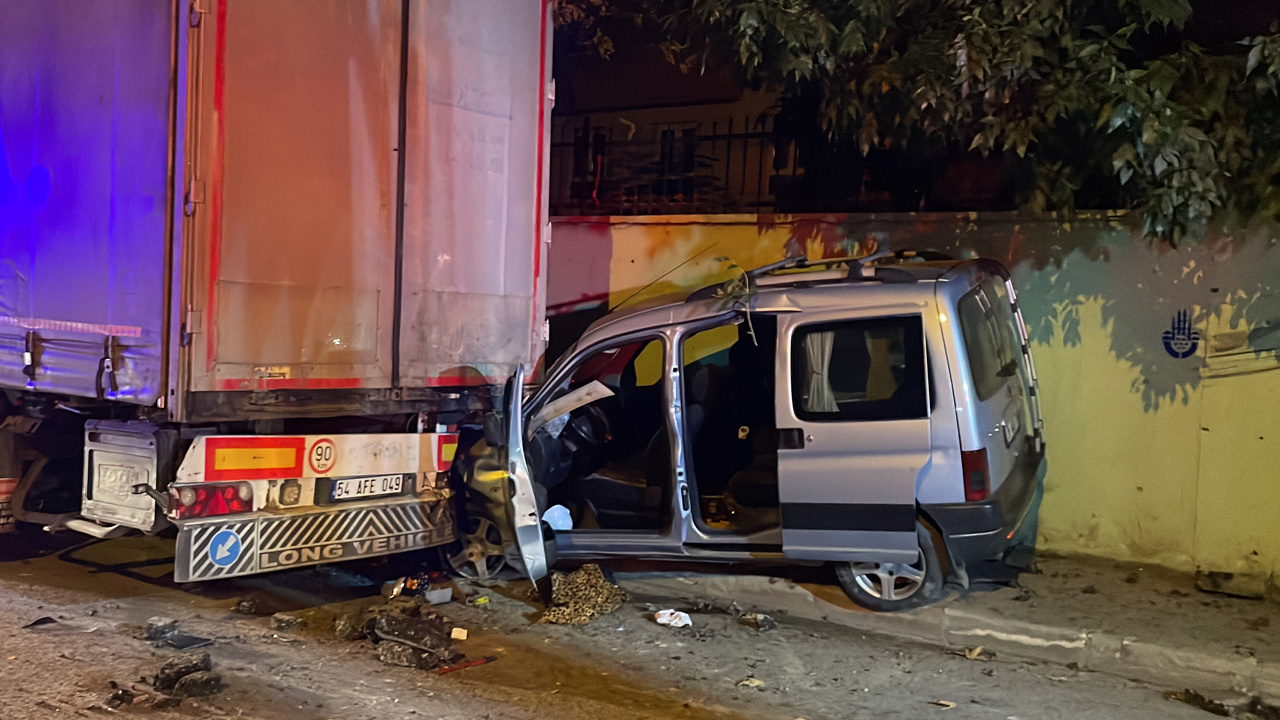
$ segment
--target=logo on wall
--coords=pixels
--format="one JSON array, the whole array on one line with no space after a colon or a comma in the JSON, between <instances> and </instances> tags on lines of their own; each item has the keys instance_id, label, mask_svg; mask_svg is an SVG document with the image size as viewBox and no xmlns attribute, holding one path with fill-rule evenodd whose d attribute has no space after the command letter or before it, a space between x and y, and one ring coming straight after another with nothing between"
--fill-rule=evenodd
<instances>
[{"instance_id":1,"label":"logo on wall","mask_svg":"<svg viewBox=\"0 0 1280 720\"><path fill-rule=\"evenodd\" d=\"M1192 327L1188 310L1181 310L1173 316L1171 328L1165 331L1162 336L1165 349L1172 357L1180 359L1188 357L1195 353L1202 335Z\"/></svg>"}]
</instances>

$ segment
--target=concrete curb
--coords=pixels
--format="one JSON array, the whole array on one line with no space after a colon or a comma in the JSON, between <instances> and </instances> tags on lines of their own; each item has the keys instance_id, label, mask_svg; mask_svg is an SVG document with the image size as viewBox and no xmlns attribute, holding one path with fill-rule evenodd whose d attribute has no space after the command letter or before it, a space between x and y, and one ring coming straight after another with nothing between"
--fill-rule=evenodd
<instances>
[{"instance_id":1,"label":"concrete curb","mask_svg":"<svg viewBox=\"0 0 1280 720\"><path fill-rule=\"evenodd\" d=\"M1254 657L1179 647L1083 628L1053 626L1014 620L983 610L953 603L894 615L854 611L828 602L792 582L753 576L712 575L687 577L657 577L645 574L618 574L619 585L638 598L708 600L724 603L735 600L745 607L848 627L862 632L889 635L946 648L982 646L1000 655L1063 665L1149 683L1166 689L1191 689L1201 692L1237 692L1255 695L1270 703L1280 703L1280 663L1258 662Z\"/></svg>"}]
</instances>

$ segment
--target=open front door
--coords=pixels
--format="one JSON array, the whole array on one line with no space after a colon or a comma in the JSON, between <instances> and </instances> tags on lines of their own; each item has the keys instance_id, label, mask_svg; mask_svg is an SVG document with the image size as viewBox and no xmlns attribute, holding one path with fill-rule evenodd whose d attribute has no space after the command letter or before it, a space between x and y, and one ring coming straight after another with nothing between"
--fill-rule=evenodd
<instances>
[{"instance_id":1,"label":"open front door","mask_svg":"<svg viewBox=\"0 0 1280 720\"><path fill-rule=\"evenodd\" d=\"M918 550L915 528L917 479L930 460L930 396L920 307L912 307L890 316L896 309L782 316L778 335L776 412L779 431L779 491L784 554L798 559L861 562L915 562Z\"/></svg>"},{"instance_id":2,"label":"open front door","mask_svg":"<svg viewBox=\"0 0 1280 720\"><path fill-rule=\"evenodd\" d=\"M532 475L524 451L523 395L525 371L521 364L508 384L506 392L507 468L508 480L511 484L508 495L508 516L513 523L517 546L529 578L536 586L544 602L551 602L551 584L548 576L549 562L533 485Z\"/></svg>"}]
</instances>

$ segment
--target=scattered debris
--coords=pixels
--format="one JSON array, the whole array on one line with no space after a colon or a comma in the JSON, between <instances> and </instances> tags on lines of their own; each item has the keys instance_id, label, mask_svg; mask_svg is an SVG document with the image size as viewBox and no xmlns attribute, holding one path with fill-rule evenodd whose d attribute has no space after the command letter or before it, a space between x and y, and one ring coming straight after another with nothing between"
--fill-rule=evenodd
<instances>
[{"instance_id":1,"label":"scattered debris","mask_svg":"<svg viewBox=\"0 0 1280 720\"><path fill-rule=\"evenodd\" d=\"M948 710L957 707L957 703L951 701L941 700L933 700L929 704Z\"/></svg>"},{"instance_id":2,"label":"scattered debris","mask_svg":"<svg viewBox=\"0 0 1280 720\"><path fill-rule=\"evenodd\" d=\"M338 640L353 641L366 637L367 618L362 614L353 612L338 617L334 623L334 633Z\"/></svg>"},{"instance_id":3,"label":"scattered debris","mask_svg":"<svg viewBox=\"0 0 1280 720\"><path fill-rule=\"evenodd\" d=\"M1187 689L1180 691L1168 691L1163 694L1168 699L1185 703L1217 716L1236 718L1240 720L1280 720L1280 707L1263 701L1260 697L1233 692L1213 693L1206 694Z\"/></svg>"},{"instance_id":4,"label":"scattered debris","mask_svg":"<svg viewBox=\"0 0 1280 720\"><path fill-rule=\"evenodd\" d=\"M218 673L206 670L202 670L191 673L180 678L174 686L172 694L176 697L184 698L205 697L219 693L224 688L221 677Z\"/></svg>"},{"instance_id":5,"label":"scattered debris","mask_svg":"<svg viewBox=\"0 0 1280 720\"><path fill-rule=\"evenodd\" d=\"M1251 599L1260 599L1265 597L1268 577L1260 574L1219 572L1211 571L1197 571L1195 579L1196 588L1201 591Z\"/></svg>"},{"instance_id":6,"label":"scattered debris","mask_svg":"<svg viewBox=\"0 0 1280 720\"><path fill-rule=\"evenodd\" d=\"M422 650L395 642L382 642L377 645L376 655L377 659L385 664L422 669L430 669L439 663L434 657Z\"/></svg>"},{"instance_id":7,"label":"scattered debris","mask_svg":"<svg viewBox=\"0 0 1280 720\"><path fill-rule=\"evenodd\" d=\"M286 613L277 613L271 616L270 625L273 630L289 632L301 630L307 628L307 620L298 616Z\"/></svg>"},{"instance_id":8,"label":"scattered debris","mask_svg":"<svg viewBox=\"0 0 1280 720\"><path fill-rule=\"evenodd\" d=\"M57 623L57 620L49 616L43 616L27 624L22 626L22 629L28 629Z\"/></svg>"},{"instance_id":9,"label":"scattered debris","mask_svg":"<svg viewBox=\"0 0 1280 720\"><path fill-rule=\"evenodd\" d=\"M538 622L556 624L585 625L595 618L616 611L627 598L626 592L607 579L597 564L587 564L571 573L557 573L552 576L552 602Z\"/></svg>"},{"instance_id":10,"label":"scattered debris","mask_svg":"<svg viewBox=\"0 0 1280 720\"><path fill-rule=\"evenodd\" d=\"M764 682L754 677L747 677L737 683L737 687L742 687L760 689L766 686Z\"/></svg>"},{"instance_id":11,"label":"scattered debris","mask_svg":"<svg viewBox=\"0 0 1280 720\"><path fill-rule=\"evenodd\" d=\"M1123 579L1124 582L1128 584L1138 584L1140 576L1138 571L1132 572Z\"/></svg>"},{"instance_id":12,"label":"scattered debris","mask_svg":"<svg viewBox=\"0 0 1280 720\"><path fill-rule=\"evenodd\" d=\"M486 656L481 659L470 661L455 665L447 666L436 670L436 673L441 675L468 668L486 664L493 662L497 660L497 656Z\"/></svg>"},{"instance_id":13,"label":"scattered debris","mask_svg":"<svg viewBox=\"0 0 1280 720\"><path fill-rule=\"evenodd\" d=\"M1188 704L1215 715L1226 717L1231 716L1231 711L1225 704L1211 700L1199 693L1189 689L1179 691L1168 691L1163 694L1167 699L1176 700L1183 703Z\"/></svg>"},{"instance_id":14,"label":"scattered debris","mask_svg":"<svg viewBox=\"0 0 1280 720\"><path fill-rule=\"evenodd\" d=\"M452 600L452 588L446 585L449 581L448 575L438 572L420 573L404 577L384 584L381 593L390 600L402 596L411 597L426 594L436 593L435 597L441 597L443 592L448 591L448 596L443 600L428 600L433 604L438 604Z\"/></svg>"},{"instance_id":15,"label":"scattered debris","mask_svg":"<svg viewBox=\"0 0 1280 720\"><path fill-rule=\"evenodd\" d=\"M157 673L154 684L156 689L167 692L172 690L180 679L195 672L208 671L212 670L211 658L207 652L185 652L172 657L164 663Z\"/></svg>"},{"instance_id":16,"label":"scattered debris","mask_svg":"<svg viewBox=\"0 0 1280 720\"><path fill-rule=\"evenodd\" d=\"M473 598L469 598L465 601L468 605L479 606L486 606L490 604L491 600L489 596L479 595Z\"/></svg>"},{"instance_id":17,"label":"scattered debris","mask_svg":"<svg viewBox=\"0 0 1280 720\"><path fill-rule=\"evenodd\" d=\"M1255 630L1260 630L1269 627L1271 623L1268 617L1260 617L1248 622L1248 628Z\"/></svg>"},{"instance_id":18,"label":"scattered debris","mask_svg":"<svg viewBox=\"0 0 1280 720\"><path fill-rule=\"evenodd\" d=\"M450 586L441 588L428 590L423 594L424 599L431 605L436 605L448 603L453 601L453 590Z\"/></svg>"},{"instance_id":19,"label":"scattered debris","mask_svg":"<svg viewBox=\"0 0 1280 720\"><path fill-rule=\"evenodd\" d=\"M212 639L175 632L170 635L164 640L165 644L179 650L190 650L214 644Z\"/></svg>"},{"instance_id":20,"label":"scattered debris","mask_svg":"<svg viewBox=\"0 0 1280 720\"><path fill-rule=\"evenodd\" d=\"M114 710L126 705L132 705L138 696L136 693L129 689L117 687L106 699L104 703L107 707Z\"/></svg>"},{"instance_id":21,"label":"scattered debris","mask_svg":"<svg viewBox=\"0 0 1280 720\"><path fill-rule=\"evenodd\" d=\"M386 614L374 616L370 638L378 643L377 658L385 663L425 669L432 669L461 660L464 656L452 649L452 630L434 613L410 615L408 610L389 610L384 606L377 610Z\"/></svg>"},{"instance_id":22,"label":"scattered debris","mask_svg":"<svg viewBox=\"0 0 1280 720\"><path fill-rule=\"evenodd\" d=\"M1088 585L1081 590L1082 594L1086 594L1091 595L1098 594L1098 589L1093 585Z\"/></svg>"},{"instance_id":23,"label":"scattered debris","mask_svg":"<svg viewBox=\"0 0 1280 720\"><path fill-rule=\"evenodd\" d=\"M247 615L256 615L263 614L261 601L255 596L247 596L240 599L233 608L234 612Z\"/></svg>"},{"instance_id":24,"label":"scattered debris","mask_svg":"<svg viewBox=\"0 0 1280 720\"><path fill-rule=\"evenodd\" d=\"M687 627L693 625L690 616L684 612L671 609L664 609L655 613L654 618L658 624L675 628Z\"/></svg>"},{"instance_id":25,"label":"scattered debris","mask_svg":"<svg viewBox=\"0 0 1280 720\"><path fill-rule=\"evenodd\" d=\"M966 647L961 651L952 653L964 657L969 660L982 661L989 661L995 658L995 653L986 649L982 646Z\"/></svg>"},{"instance_id":26,"label":"scattered debris","mask_svg":"<svg viewBox=\"0 0 1280 720\"><path fill-rule=\"evenodd\" d=\"M1026 602L1036 597L1036 592L1030 588L1025 587L1021 587L1019 593L1013 599L1014 601L1021 602Z\"/></svg>"},{"instance_id":27,"label":"scattered debris","mask_svg":"<svg viewBox=\"0 0 1280 720\"><path fill-rule=\"evenodd\" d=\"M165 617L156 616L148 619L145 627L146 639L152 641L160 641L164 640L178 630L178 620Z\"/></svg>"},{"instance_id":28,"label":"scattered debris","mask_svg":"<svg viewBox=\"0 0 1280 720\"><path fill-rule=\"evenodd\" d=\"M771 631L777 629L778 625L777 621L769 615L762 613L753 612L742 614L739 618L740 623L761 632Z\"/></svg>"},{"instance_id":29,"label":"scattered debris","mask_svg":"<svg viewBox=\"0 0 1280 720\"><path fill-rule=\"evenodd\" d=\"M450 637L453 640L465 641L468 637L468 631L464 628L458 628L456 627L451 630Z\"/></svg>"}]
</instances>

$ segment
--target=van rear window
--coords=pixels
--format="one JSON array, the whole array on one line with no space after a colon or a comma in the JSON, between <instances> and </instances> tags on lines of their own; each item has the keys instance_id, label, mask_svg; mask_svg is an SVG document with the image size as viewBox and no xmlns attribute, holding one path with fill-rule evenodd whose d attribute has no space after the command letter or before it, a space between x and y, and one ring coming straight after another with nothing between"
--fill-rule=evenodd
<instances>
[{"instance_id":1,"label":"van rear window","mask_svg":"<svg viewBox=\"0 0 1280 720\"><path fill-rule=\"evenodd\" d=\"M1006 289L998 282L987 282L961 298L957 305L957 313L969 363L972 378L979 401L985 401L997 393L1009 379L1017 373L1019 348L1013 337L1014 318Z\"/></svg>"}]
</instances>

